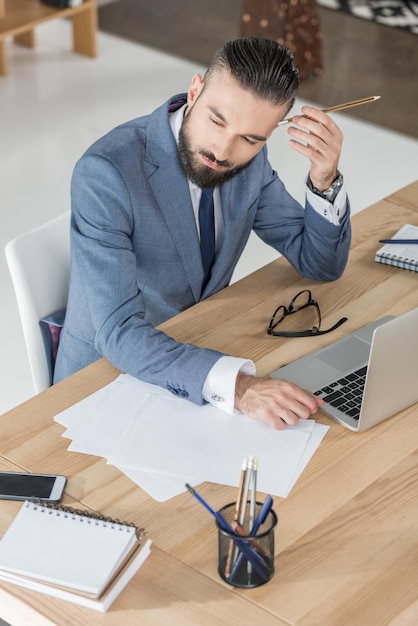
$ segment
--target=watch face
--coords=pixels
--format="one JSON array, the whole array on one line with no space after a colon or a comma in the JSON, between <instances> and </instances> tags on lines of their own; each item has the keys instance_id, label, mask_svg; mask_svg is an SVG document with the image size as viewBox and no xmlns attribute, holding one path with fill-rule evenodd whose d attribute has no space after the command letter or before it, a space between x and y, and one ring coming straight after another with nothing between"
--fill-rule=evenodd
<instances>
[{"instance_id":1,"label":"watch face","mask_svg":"<svg viewBox=\"0 0 418 626\"><path fill-rule=\"evenodd\" d=\"M327 191L323 193L327 193L333 191L337 188L339 188L342 186L343 180L342 176L340 173L335 180L333 182Z\"/></svg>"},{"instance_id":2,"label":"watch face","mask_svg":"<svg viewBox=\"0 0 418 626\"><path fill-rule=\"evenodd\" d=\"M326 193L327 198L330 202L334 202L333 201L337 195L343 184L343 178L341 174L340 174L336 180L334 182Z\"/></svg>"}]
</instances>

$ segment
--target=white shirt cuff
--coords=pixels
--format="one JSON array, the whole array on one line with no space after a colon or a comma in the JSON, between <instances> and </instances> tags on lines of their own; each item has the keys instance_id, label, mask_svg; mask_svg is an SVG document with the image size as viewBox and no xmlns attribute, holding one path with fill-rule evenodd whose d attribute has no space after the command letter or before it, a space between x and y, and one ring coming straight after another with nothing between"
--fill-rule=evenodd
<instances>
[{"instance_id":1,"label":"white shirt cuff","mask_svg":"<svg viewBox=\"0 0 418 626\"><path fill-rule=\"evenodd\" d=\"M333 203L332 203L314 193L306 186L307 199L314 210L334 225L339 225L347 210L347 195L345 186L344 182Z\"/></svg>"},{"instance_id":2,"label":"white shirt cuff","mask_svg":"<svg viewBox=\"0 0 418 626\"><path fill-rule=\"evenodd\" d=\"M236 379L239 372L254 376L256 371L255 365L252 361L234 357L226 356L222 356L214 365L209 372L207 376L204 384L202 393L204 400L228 413L235 414L235 391Z\"/></svg>"}]
</instances>

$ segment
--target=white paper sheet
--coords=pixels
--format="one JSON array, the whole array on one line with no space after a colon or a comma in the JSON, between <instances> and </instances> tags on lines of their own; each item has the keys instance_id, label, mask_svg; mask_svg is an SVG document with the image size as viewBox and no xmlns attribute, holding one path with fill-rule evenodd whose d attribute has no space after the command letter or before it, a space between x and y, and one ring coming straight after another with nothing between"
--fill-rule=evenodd
<instances>
[{"instance_id":1,"label":"white paper sheet","mask_svg":"<svg viewBox=\"0 0 418 626\"><path fill-rule=\"evenodd\" d=\"M142 470L137 470L120 466L116 466L118 469L145 491L153 498L157 501L162 502L166 501L186 491L185 484L187 483L194 487L204 481L188 477L179 477L169 476L165 474L158 474Z\"/></svg>"},{"instance_id":2,"label":"white paper sheet","mask_svg":"<svg viewBox=\"0 0 418 626\"><path fill-rule=\"evenodd\" d=\"M297 426L274 432L268 425L245 416L230 415L210 405L198 407L187 401L162 397L150 394L108 458L109 463L135 469L147 469L154 472L163 472L178 475L199 475L212 482L236 486L243 458L251 454L257 457L262 468L258 476L258 486L261 491L281 496L288 491L288 487L311 435L314 425L312 420L301 421Z\"/></svg>"},{"instance_id":3,"label":"white paper sheet","mask_svg":"<svg viewBox=\"0 0 418 626\"><path fill-rule=\"evenodd\" d=\"M288 492L282 497L287 497L297 481L319 445L329 429L329 426L321 424L315 423L310 439L300 459L294 474L288 485Z\"/></svg>"},{"instance_id":4,"label":"white paper sheet","mask_svg":"<svg viewBox=\"0 0 418 626\"><path fill-rule=\"evenodd\" d=\"M283 431L275 431L265 424L242 415L230 415L210 405L199 407L186 400L175 398L169 392L126 375L120 375L115 381L55 417L56 421L66 427L63 436L72 439L68 450L103 456L158 501L163 501L184 491L186 481L194 486L205 480L237 487L243 458L253 455L259 459L258 486L259 491L282 497L287 496L329 428L317 424L312 420L301 420L295 427L288 427Z\"/></svg>"},{"instance_id":5,"label":"white paper sheet","mask_svg":"<svg viewBox=\"0 0 418 626\"><path fill-rule=\"evenodd\" d=\"M67 428L62 437L73 439L67 450L81 453L107 457L118 442L124 431L136 414L138 409L145 401L149 392L160 393L159 387L138 381L128 375L121 375L115 381L55 416L54 420ZM175 476L119 466L116 467L157 501L165 501L185 491L185 482L195 486L203 480L189 476Z\"/></svg>"}]
</instances>

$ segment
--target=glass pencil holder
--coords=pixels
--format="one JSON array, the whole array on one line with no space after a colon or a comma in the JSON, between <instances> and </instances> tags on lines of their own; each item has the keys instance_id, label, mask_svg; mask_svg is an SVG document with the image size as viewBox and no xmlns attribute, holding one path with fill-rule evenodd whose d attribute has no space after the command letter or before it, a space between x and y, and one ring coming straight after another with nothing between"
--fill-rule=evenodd
<instances>
[{"instance_id":1,"label":"glass pencil holder","mask_svg":"<svg viewBox=\"0 0 418 626\"><path fill-rule=\"evenodd\" d=\"M236 503L230 503L222 508L219 512L234 532L229 532L217 523L218 533L218 573L223 580L233 586L243 588L253 588L265 584L274 576L274 533L278 520L276 513L271 509L265 521L260 526L254 536L248 534L248 518L241 525L237 526L236 521ZM263 503L256 502L254 514L256 520ZM246 509L250 511L250 501Z\"/></svg>"}]
</instances>

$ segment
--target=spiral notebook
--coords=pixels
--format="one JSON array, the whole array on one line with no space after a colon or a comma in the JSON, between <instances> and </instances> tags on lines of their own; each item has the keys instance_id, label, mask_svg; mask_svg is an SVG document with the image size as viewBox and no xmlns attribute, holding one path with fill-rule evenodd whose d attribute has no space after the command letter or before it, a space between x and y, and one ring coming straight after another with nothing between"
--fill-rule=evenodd
<instances>
[{"instance_id":1,"label":"spiral notebook","mask_svg":"<svg viewBox=\"0 0 418 626\"><path fill-rule=\"evenodd\" d=\"M98 610L106 611L140 567L150 553L151 539L145 539L145 531L131 524L63 506L26 501L0 542L0 580L9 582Z\"/></svg>"},{"instance_id":2,"label":"spiral notebook","mask_svg":"<svg viewBox=\"0 0 418 626\"><path fill-rule=\"evenodd\" d=\"M385 245L376 252L375 261L386 264L414 271L418 271L418 244L391 243ZM409 239L418 240L418 227L410 224L405 224L399 231L392 236L392 239Z\"/></svg>"}]
</instances>

